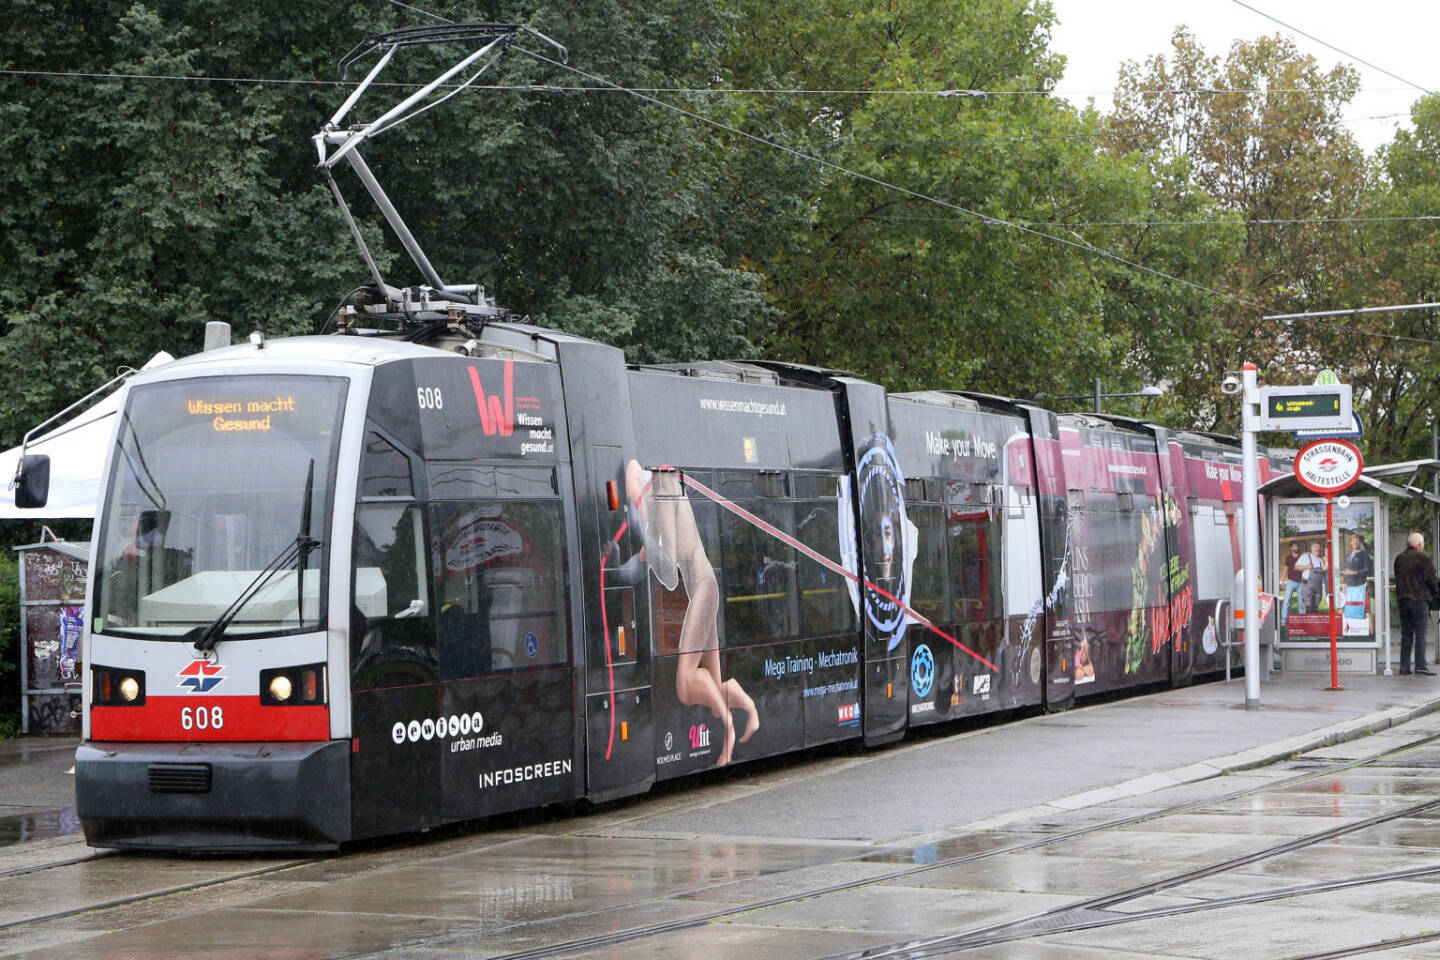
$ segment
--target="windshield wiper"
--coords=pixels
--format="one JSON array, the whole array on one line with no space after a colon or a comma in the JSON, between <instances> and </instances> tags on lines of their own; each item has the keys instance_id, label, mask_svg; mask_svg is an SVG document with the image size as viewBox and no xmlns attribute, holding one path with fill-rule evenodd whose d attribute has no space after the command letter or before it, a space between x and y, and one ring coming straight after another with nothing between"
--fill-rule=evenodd
<instances>
[{"instance_id":1,"label":"windshield wiper","mask_svg":"<svg viewBox=\"0 0 1440 960\"><path fill-rule=\"evenodd\" d=\"M311 503L313 491L315 460L311 458L308 466L302 504L300 530L296 540L299 547L296 582L297 598L297 621L303 624L303 602L304 580L308 553L319 542L311 540Z\"/></svg>"},{"instance_id":2,"label":"windshield wiper","mask_svg":"<svg viewBox=\"0 0 1440 960\"><path fill-rule=\"evenodd\" d=\"M244 606L258 594L275 575L293 564L297 566L297 623L303 624L303 580L308 554L323 544L310 536L311 516L311 498L313 494L314 464L313 458L308 468L302 507L301 529L295 540L262 569L225 611L208 624L188 631L184 636L198 651L211 651L224 637L225 631Z\"/></svg>"}]
</instances>

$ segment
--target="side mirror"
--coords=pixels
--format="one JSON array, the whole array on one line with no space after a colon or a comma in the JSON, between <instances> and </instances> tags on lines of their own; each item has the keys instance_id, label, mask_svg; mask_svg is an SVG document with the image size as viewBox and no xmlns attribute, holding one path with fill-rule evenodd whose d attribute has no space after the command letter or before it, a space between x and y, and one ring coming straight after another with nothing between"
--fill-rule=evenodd
<instances>
[{"instance_id":1,"label":"side mirror","mask_svg":"<svg viewBox=\"0 0 1440 960\"><path fill-rule=\"evenodd\" d=\"M50 459L48 455L27 455L22 458L20 470L16 478L14 501L17 508L26 509L42 508L47 505L50 476Z\"/></svg>"}]
</instances>

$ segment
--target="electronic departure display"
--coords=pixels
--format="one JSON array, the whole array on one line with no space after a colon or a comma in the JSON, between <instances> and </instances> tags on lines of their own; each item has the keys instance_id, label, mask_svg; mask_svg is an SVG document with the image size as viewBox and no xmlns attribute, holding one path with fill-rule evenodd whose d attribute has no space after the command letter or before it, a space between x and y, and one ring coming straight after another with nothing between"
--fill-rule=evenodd
<instances>
[{"instance_id":1,"label":"electronic departure display","mask_svg":"<svg viewBox=\"0 0 1440 960\"><path fill-rule=\"evenodd\" d=\"M1339 389L1322 393L1298 394L1273 394L1267 398L1267 415L1276 418L1287 418L1325 416L1339 416L1341 412L1341 395Z\"/></svg>"},{"instance_id":2,"label":"electronic departure display","mask_svg":"<svg viewBox=\"0 0 1440 960\"><path fill-rule=\"evenodd\" d=\"M1348 430L1352 425L1352 386L1347 384L1272 386L1261 388L1259 416L1254 428L1263 431L1289 431L1315 429L1326 430Z\"/></svg>"}]
</instances>

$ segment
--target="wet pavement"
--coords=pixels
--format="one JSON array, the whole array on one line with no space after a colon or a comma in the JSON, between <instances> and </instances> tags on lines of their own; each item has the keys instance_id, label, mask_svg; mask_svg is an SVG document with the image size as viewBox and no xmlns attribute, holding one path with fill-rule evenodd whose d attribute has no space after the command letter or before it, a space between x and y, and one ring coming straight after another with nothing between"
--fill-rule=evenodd
<instances>
[{"instance_id":1,"label":"wet pavement","mask_svg":"<svg viewBox=\"0 0 1440 960\"><path fill-rule=\"evenodd\" d=\"M0 819L29 817L38 825L0 847L0 956L36 958L195 956L316 958L378 956L430 960L511 956L820 958L849 955L1002 958L1302 958L1361 948L1360 956L1440 958L1440 717L1440 685L1425 678L1347 678L1343 694L1324 691L1326 678L1296 675L1262 686L1262 710L1244 712L1242 683L1216 683L917 740L874 751L837 751L706 776L586 814L534 814L459 832L403 839L329 858L194 858L95 853L63 831L70 786L65 742L0 743Z\"/></svg>"},{"instance_id":2,"label":"wet pavement","mask_svg":"<svg viewBox=\"0 0 1440 960\"><path fill-rule=\"evenodd\" d=\"M68 737L26 737L0 743L0 847L31 840L78 833L80 826L74 812L73 779L72 772L76 740Z\"/></svg>"}]
</instances>

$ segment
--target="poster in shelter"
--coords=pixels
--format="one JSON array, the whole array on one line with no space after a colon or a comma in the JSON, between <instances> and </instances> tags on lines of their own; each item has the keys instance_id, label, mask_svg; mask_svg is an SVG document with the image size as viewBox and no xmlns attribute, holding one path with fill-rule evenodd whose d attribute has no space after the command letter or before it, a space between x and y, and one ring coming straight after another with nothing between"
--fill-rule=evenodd
<instances>
[{"instance_id":1,"label":"poster in shelter","mask_svg":"<svg viewBox=\"0 0 1440 960\"><path fill-rule=\"evenodd\" d=\"M1372 640L1375 634L1375 502L1361 501L1333 509L1333 540L1326 533L1326 505L1322 500L1279 503L1277 586L1281 635L1286 640L1329 639L1332 606L1337 614L1336 635L1344 640Z\"/></svg>"}]
</instances>

